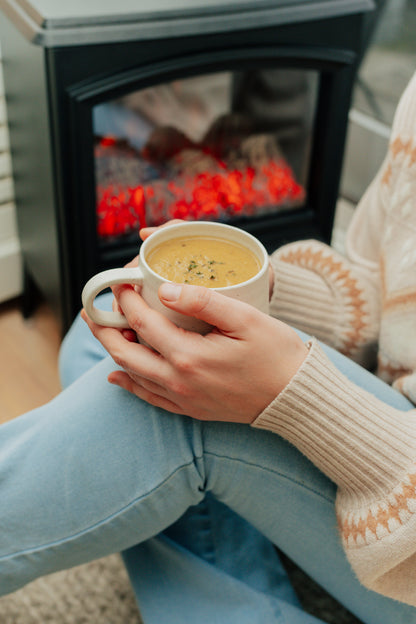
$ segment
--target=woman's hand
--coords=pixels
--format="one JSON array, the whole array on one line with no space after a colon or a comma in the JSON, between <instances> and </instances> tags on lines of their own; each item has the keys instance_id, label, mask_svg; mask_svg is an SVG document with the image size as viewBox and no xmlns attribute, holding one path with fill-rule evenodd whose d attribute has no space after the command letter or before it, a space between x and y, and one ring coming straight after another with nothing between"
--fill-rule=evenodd
<instances>
[{"instance_id":1,"label":"woman's hand","mask_svg":"<svg viewBox=\"0 0 416 624\"><path fill-rule=\"evenodd\" d=\"M307 349L298 336L290 327L244 303L229 298L210 289L187 285L163 284L159 290L159 297L167 307L203 320L214 326L213 330L204 336L178 328L162 315L150 308L131 286L117 286L113 290L132 330L149 346L133 342L121 331L96 325L82 312L92 332L122 369L110 374L108 380L156 406L201 420L251 423L289 382L305 358Z\"/></svg>"}]
</instances>

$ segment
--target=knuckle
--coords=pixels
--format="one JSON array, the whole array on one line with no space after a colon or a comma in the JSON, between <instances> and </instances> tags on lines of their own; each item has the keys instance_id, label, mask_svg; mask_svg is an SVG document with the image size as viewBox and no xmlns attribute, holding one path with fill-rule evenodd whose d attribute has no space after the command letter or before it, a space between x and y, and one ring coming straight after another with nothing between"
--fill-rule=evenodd
<instances>
[{"instance_id":1,"label":"knuckle","mask_svg":"<svg viewBox=\"0 0 416 624\"><path fill-rule=\"evenodd\" d=\"M117 350L113 351L111 354L111 356L116 365L124 369L126 367L126 363L125 359L120 351Z\"/></svg>"},{"instance_id":2,"label":"knuckle","mask_svg":"<svg viewBox=\"0 0 416 624\"><path fill-rule=\"evenodd\" d=\"M192 390L188 384L184 380L179 377L176 377L170 380L168 389L170 393L171 393L178 399L190 399L193 395Z\"/></svg>"},{"instance_id":3,"label":"knuckle","mask_svg":"<svg viewBox=\"0 0 416 624\"><path fill-rule=\"evenodd\" d=\"M173 365L176 370L182 374L188 374L192 372L195 368L196 362L196 358L192 353L182 352L175 352L172 356L171 360Z\"/></svg>"},{"instance_id":4,"label":"knuckle","mask_svg":"<svg viewBox=\"0 0 416 624\"><path fill-rule=\"evenodd\" d=\"M133 311L129 315L127 320L129 325L131 329L138 333L143 329L143 320L142 316L138 313Z\"/></svg>"},{"instance_id":5,"label":"knuckle","mask_svg":"<svg viewBox=\"0 0 416 624\"><path fill-rule=\"evenodd\" d=\"M211 300L211 292L206 288L199 287L195 287L194 293L192 311L194 313L199 314L203 312L209 304Z\"/></svg>"},{"instance_id":6,"label":"knuckle","mask_svg":"<svg viewBox=\"0 0 416 624\"><path fill-rule=\"evenodd\" d=\"M170 392L174 394L175 396L180 397L186 397L189 393L186 384L177 379L170 381L169 388Z\"/></svg>"},{"instance_id":7,"label":"knuckle","mask_svg":"<svg viewBox=\"0 0 416 624\"><path fill-rule=\"evenodd\" d=\"M259 320L259 313L257 309L251 306L247 306L246 310L245 311L245 318L244 320L248 327L254 327L258 324Z\"/></svg>"}]
</instances>

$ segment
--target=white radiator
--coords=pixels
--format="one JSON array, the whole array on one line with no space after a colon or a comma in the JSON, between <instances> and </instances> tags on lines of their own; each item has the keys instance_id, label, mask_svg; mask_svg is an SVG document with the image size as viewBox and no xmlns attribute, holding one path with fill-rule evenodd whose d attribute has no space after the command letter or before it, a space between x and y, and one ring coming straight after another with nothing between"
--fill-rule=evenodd
<instances>
[{"instance_id":1,"label":"white radiator","mask_svg":"<svg viewBox=\"0 0 416 624\"><path fill-rule=\"evenodd\" d=\"M3 77L1 63L1 49L0 52L0 303L21 294L22 290L22 264L19 241L17 233L13 186L7 122Z\"/></svg>"}]
</instances>

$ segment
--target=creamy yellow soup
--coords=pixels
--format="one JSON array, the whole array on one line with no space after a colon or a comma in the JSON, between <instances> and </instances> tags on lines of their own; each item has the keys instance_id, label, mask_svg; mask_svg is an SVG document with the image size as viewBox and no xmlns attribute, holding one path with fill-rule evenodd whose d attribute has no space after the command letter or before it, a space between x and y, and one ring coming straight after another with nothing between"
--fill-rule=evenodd
<instances>
[{"instance_id":1,"label":"creamy yellow soup","mask_svg":"<svg viewBox=\"0 0 416 624\"><path fill-rule=\"evenodd\" d=\"M197 285L214 288L229 286L243 282L253 277L259 272L261 265L256 255L251 251L239 244L212 237L195 236L193 237L180 237L161 243L147 253L146 260L151 269L163 277L173 282Z\"/></svg>"}]
</instances>

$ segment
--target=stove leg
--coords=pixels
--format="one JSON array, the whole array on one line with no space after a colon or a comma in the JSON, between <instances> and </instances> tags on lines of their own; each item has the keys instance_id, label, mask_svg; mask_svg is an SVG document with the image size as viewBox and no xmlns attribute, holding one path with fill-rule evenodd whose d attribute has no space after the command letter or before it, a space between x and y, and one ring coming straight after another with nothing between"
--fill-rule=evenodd
<instances>
[{"instance_id":1,"label":"stove leg","mask_svg":"<svg viewBox=\"0 0 416 624\"><path fill-rule=\"evenodd\" d=\"M24 266L23 271L23 292L21 300L21 311L25 319L26 319L32 316L40 303L42 296L39 289L30 273L29 272L26 266Z\"/></svg>"}]
</instances>

